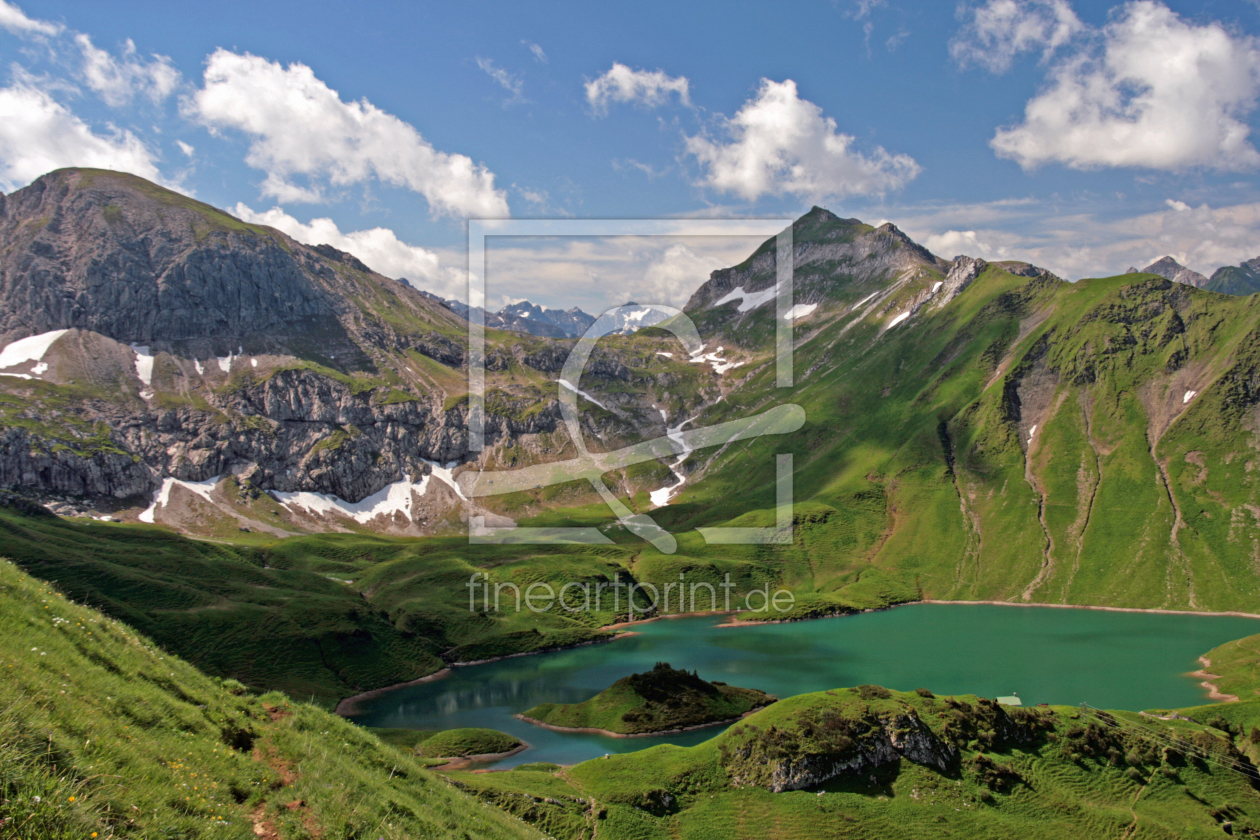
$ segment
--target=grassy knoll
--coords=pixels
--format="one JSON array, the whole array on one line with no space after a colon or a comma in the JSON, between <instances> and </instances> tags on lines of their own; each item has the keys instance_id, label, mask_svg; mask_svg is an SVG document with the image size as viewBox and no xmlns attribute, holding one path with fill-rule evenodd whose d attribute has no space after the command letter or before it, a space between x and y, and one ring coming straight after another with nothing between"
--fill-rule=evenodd
<instances>
[{"instance_id":1,"label":"grassy knoll","mask_svg":"<svg viewBox=\"0 0 1260 840\"><path fill-rule=\"evenodd\" d=\"M419 744L417 752L427 758L453 758L496 754L509 752L522 746L522 742L513 736L496 730L484 728L460 728L436 733Z\"/></svg>"},{"instance_id":2,"label":"grassy knoll","mask_svg":"<svg viewBox=\"0 0 1260 840\"><path fill-rule=\"evenodd\" d=\"M386 746L368 732L322 710L275 693L253 698L239 683L208 677L129 627L64 598L54 589L0 560L0 836L20 838L135 838L376 837L402 838L462 836L484 838L535 837L536 833L492 808L474 803L425 771L420 762Z\"/></svg>"},{"instance_id":3,"label":"grassy knoll","mask_svg":"<svg viewBox=\"0 0 1260 840\"><path fill-rule=\"evenodd\" d=\"M1235 837L1260 831L1260 800L1247 776L1214 762L1246 762L1250 746L1247 725L1260 721L1260 703L1228 704L1237 721L1226 728L1182 720L1162 721L1120 711L1098 718L1071 707L1009 709L973 696L933 697L928 690L899 694L872 685L792 697L759 711L712 740L691 748L666 746L590 761L557 772L538 769L491 774L451 773L458 785L552 832L565 825L571 837L626 838L809 838L832 836L859 838L1009 838L1221 837L1227 821ZM1195 745L1214 760L1188 758L1167 744Z\"/></svg>"},{"instance_id":4,"label":"grassy knoll","mask_svg":"<svg viewBox=\"0 0 1260 840\"><path fill-rule=\"evenodd\" d=\"M732 719L761 706L774 702L775 698L759 690L735 687L721 682L706 682L695 674L671 668L667 663L658 663L651 671L633 674L617 681L609 688L589 700L575 704L543 704L525 711L524 716L538 722L564 728L593 728L616 734L644 734L699 726Z\"/></svg>"}]
</instances>

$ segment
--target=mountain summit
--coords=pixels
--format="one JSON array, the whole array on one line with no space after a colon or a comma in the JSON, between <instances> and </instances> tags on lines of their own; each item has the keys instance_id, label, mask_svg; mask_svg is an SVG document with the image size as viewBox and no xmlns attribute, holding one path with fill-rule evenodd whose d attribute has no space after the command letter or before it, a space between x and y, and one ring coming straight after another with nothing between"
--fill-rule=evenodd
<instances>
[{"instance_id":1,"label":"mountain summit","mask_svg":"<svg viewBox=\"0 0 1260 840\"><path fill-rule=\"evenodd\" d=\"M1176 282L1200 288L1207 287L1208 279L1201 274L1183 266L1170 256L1166 256L1141 269L1141 273L1154 274ZM1137 269L1131 267L1127 273L1140 273Z\"/></svg>"}]
</instances>

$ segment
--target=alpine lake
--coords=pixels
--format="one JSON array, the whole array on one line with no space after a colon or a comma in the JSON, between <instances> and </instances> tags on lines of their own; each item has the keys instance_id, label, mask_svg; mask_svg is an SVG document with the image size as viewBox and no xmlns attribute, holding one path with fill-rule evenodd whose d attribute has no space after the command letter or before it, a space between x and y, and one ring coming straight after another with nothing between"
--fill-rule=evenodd
<instances>
[{"instance_id":1,"label":"alpine lake","mask_svg":"<svg viewBox=\"0 0 1260 840\"><path fill-rule=\"evenodd\" d=\"M651 669L657 661L697 672L702 678L766 691L779 697L871 683L902 691L924 686L937 694L1018 695L1024 705L1043 703L1135 710L1184 707L1210 703L1205 689L1188 673L1199 669L1198 657L1221 643L1260 632L1260 620L1245 617L960 604L913 604L876 612L799 622L723 628L724 615L663 619L634 625L634 634L611 642L454 668L448 676L424 683L398 687L358 701L351 719L364 726L437 730L464 727L486 727L510 733L531 747L493 765L500 769L528 762L575 763L610 753L630 752L663 743L694 745L721 733L722 725L671 735L625 738L551 731L517 719L515 715L543 702L574 703L590 698L623 676Z\"/></svg>"}]
</instances>

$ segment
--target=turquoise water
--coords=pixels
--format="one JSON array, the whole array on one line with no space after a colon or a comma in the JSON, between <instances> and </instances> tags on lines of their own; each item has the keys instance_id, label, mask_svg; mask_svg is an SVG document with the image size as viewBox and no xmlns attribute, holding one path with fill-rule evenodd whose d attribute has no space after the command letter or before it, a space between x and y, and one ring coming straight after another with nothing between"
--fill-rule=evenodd
<instances>
[{"instance_id":1,"label":"turquoise water","mask_svg":"<svg viewBox=\"0 0 1260 840\"><path fill-rule=\"evenodd\" d=\"M1260 632L1260 620L1236 617L1152 614L987 605L915 604L880 612L761 627L721 628L722 617L682 618L643 623L636 635L609 643L453 669L452 676L429 683L395 689L364 703L353 720L366 726L432 729L478 726L509 732L532 746L496 766L542 761L571 764L609 753L629 752L662 743L693 745L720 734L720 727L661 737L623 739L548 731L516 719L512 716L542 702L581 702L622 677L664 660L677 668L696 669L702 678L762 689L780 697L866 683L907 691L922 686L941 694L966 693L992 697L1018 693L1025 703L1080 704L1131 710L1190 706L1208 702L1204 690L1186 673L1198 669L1197 657L1226 641Z\"/></svg>"}]
</instances>

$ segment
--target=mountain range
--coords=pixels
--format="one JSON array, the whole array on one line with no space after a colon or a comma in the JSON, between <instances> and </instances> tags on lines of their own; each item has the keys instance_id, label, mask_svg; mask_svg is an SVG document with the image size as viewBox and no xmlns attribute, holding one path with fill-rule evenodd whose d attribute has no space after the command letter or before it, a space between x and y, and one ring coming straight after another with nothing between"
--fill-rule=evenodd
<instances>
[{"instance_id":1,"label":"mountain range","mask_svg":"<svg viewBox=\"0 0 1260 840\"><path fill-rule=\"evenodd\" d=\"M441 302L467 321L470 311L478 311L485 327L521 332L544 337L578 338L599 321L599 335L614 334L628 334L645 327L655 325L667 319L667 315L653 308L629 302L613 312L603 313L597 318L576 307L566 310L554 310L525 301L511 303L495 313L488 312L481 307L470 307L457 299L449 299ZM437 296L421 291L436 300Z\"/></svg>"},{"instance_id":2,"label":"mountain range","mask_svg":"<svg viewBox=\"0 0 1260 840\"><path fill-rule=\"evenodd\" d=\"M597 528L614 556L626 550L636 577L735 562L748 579L767 575L799 591L804 612L919 596L1216 609L1240 608L1260 590L1260 499L1253 479L1260 400L1259 312L1252 299L1196 288L1169 259L1138 273L1068 283L1031 263L934 256L890 223L875 227L815 208L794 223L793 387L777 386L774 241L701 283L684 308L704 344L696 350L656 327L601 339L579 383L558 383L572 339L487 328L484 451L469 450L465 321L450 307L327 246L311 247L129 175L83 169L54 172L6 198L0 220L0 342L0 484L39 498L61 513L160 525L197 537L262 540L332 531L420 536L460 534L474 515L490 527L573 524ZM577 390L586 444L611 451L654 439L674 439L669 456L610 471L605 481L625 505L679 536L675 551L644 564L640 543L582 481L497 496L476 496L479 474L569 459L574 449L560 412L560 389ZM707 544L696 527L764 525L774 520L774 454L793 453L797 542L770 555ZM802 407L805 425L792 434L691 446L687 432L754 415L788 402ZM552 311L521 304L510 310L528 321Z\"/></svg>"}]
</instances>

